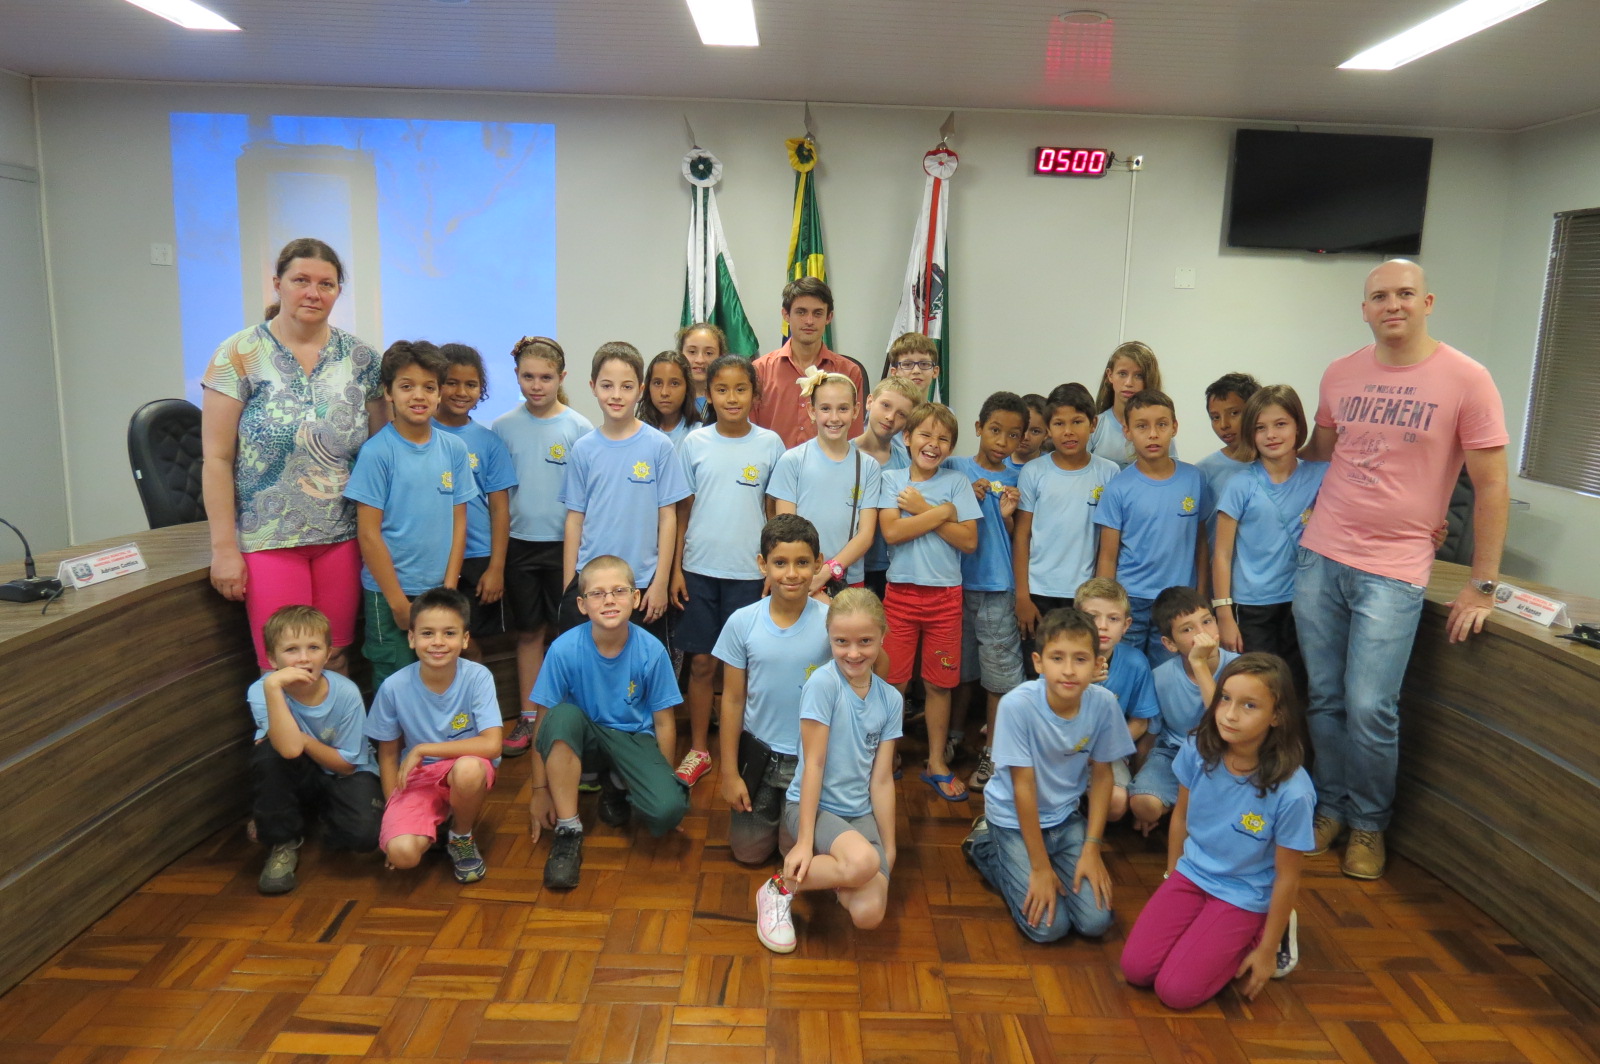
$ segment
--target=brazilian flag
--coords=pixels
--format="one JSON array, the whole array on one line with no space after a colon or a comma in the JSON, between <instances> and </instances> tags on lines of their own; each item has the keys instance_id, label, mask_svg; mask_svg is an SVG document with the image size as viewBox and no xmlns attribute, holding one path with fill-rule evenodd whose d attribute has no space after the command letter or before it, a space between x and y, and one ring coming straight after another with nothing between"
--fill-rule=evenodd
<instances>
[{"instance_id":1,"label":"brazilian flag","mask_svg":"<svg viewBox=\"0 0 1600 1064\"><path fill-rule=\"evenodd\" d=\"M826 282L826 269L821 224L816 192L814 171L818 158L815 141L808 136L786 140L786 145L791 165L796 172L794 204L789 251L788 277L791 281L810 276ZM823 344L833 350L833 337L831 323L824 333ZM782 333L787 337L788 329L785 322Z\"/></svg>"}]
</instances>

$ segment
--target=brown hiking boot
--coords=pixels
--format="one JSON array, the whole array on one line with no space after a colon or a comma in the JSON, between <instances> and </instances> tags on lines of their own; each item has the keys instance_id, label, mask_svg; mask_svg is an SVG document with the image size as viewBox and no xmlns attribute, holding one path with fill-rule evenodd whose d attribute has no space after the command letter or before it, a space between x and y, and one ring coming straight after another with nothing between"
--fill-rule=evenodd
<instances>
[{"instance_id":1,"label":"brown hiking boot","mask_svg":"<svg viewBox=\"0 0 1600 1064\"><path fill-rule=\"evenodd\" d=\"M1376 880L1384 874L1386 863L1386 854L1383 832L1358 829L1352 829L1341 866L1343 873L1349 877L1366 880Z\"/></svg>"},{"instance_id":2,"label":"brown hiking boot","mask_svg":"<svg viewBox=\"0 0 1600 1064\"><path fill-rule=\"evenodd\" d=\"M1306 852L1306 856L1318 856L1328 851L1345 831L1345 825L1333 817L1318 813L1314 820L1314 847Z\"/></svg>"}]
</instances>

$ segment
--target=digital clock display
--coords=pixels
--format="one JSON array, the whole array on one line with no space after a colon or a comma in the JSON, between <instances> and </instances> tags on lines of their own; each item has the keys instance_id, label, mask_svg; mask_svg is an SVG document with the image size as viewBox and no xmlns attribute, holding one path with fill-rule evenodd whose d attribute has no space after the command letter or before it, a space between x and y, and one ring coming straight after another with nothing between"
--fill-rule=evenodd
<instances>
[{"instance_id":1,"label":"digital clock display","mask_svg":"<svg viewBox=\"0 0 1600 1064\"><path fill-rule=\"evenodd\" d=\"M1035 149L1032 162L1033 173L1039 175L1070 177L1099 177L1105 174L1108 166L1114 157L1111 151L1095 148L1041 146Z\"/></svg>"}]
</instances>

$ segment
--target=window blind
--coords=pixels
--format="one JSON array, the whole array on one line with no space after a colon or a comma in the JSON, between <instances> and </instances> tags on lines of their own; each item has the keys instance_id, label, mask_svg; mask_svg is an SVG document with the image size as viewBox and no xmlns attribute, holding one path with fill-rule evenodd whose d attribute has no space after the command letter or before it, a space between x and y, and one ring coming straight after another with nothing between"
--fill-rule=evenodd
<instances>
[{"instance_id":1,"label":"window blind","mask_svg":"<svg viewBox=\"0 0 1600 1064\"><path fill-rule=\"evenodd\" d=\"M1557 213L1555 217L1525 428L1520 473L1527 478L1600 497L1600 208Z\"/></svg>"}]
</instances>

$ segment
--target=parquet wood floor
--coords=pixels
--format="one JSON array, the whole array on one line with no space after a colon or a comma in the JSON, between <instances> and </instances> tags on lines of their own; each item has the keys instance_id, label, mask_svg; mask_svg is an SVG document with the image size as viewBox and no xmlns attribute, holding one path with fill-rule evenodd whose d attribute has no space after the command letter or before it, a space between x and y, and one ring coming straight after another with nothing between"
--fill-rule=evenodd
<instances>
[{"instance_id":1,"label":"parquet wood floor","mask_svg":"<svg viewBox=\"0 0 1600 1064\"><path fill-rule=\"evenodd\" d=\"M697 785L683 831L661 840L598 825L592 797L583 802L588 834L581 887L564 896L541 891L546 842L531 846L526 833L527 762L506 761L481 829L490 873L480 884L458 887L438 857L414 873L384 873L380 859L304 850L297 892L273 899L254 890L263 855L235 829L216 836L156 877L0 1000L0 1061L4 1064L452 1064L489 1061L810 1062L1213 1064L1338 1061L1354 1064L1600 1064L1600 1010L1440 881L1399 858L1379 883L1344 879L1331 855L1309 861L1300 899L1301 967L1248 1003L1232 991L1186 1015L1123 983L1116 964L1124 934L1161 876L1164 842L1113 831L1117 927L1105 940L1034 946L1015 931L1001 902L963 861L958 845L982 802L948 806L908 773L899 790L900 853L888 920L874 933L857 933L831 898L804 896L795 907L801 946L789 957L771 955L754 937L752 896L760 875L732 862L714 773Z\"/></svg>"}]
</instances>

